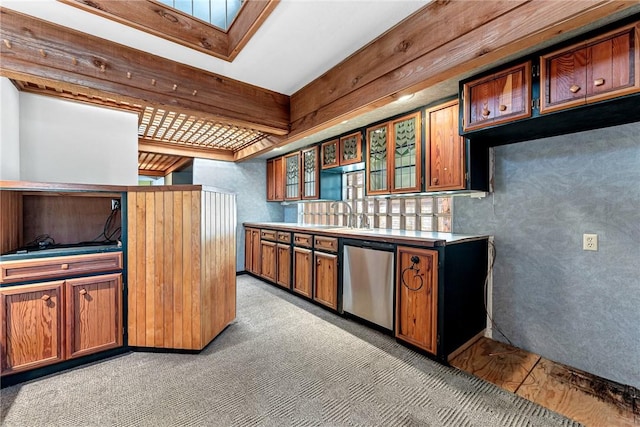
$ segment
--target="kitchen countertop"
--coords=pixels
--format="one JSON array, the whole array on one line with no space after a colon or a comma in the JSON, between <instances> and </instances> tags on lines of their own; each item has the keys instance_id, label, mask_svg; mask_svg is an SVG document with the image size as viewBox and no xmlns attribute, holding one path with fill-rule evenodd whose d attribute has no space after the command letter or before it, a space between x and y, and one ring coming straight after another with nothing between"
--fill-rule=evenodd
<instances>
[{"instance_id":1,"label":"kitchen countertop","mask_svg":"<svg viewBox=\"0 0 640 427\"><path fill-rule=\"evenodd\" d=\"M438 232L380 229L370 229L350 228L342 226L332 225L315 225L294 223L276 222L246 222L242 224L247 227L318 234L334 237L376 241L390 243L410 243L419 244L425 246L443 246L475 240L484 239L488 238L488 235L474 235Z\"/></svg>"},{"instance_id":2,"label":"kitchen countertop","mask_svg":"<svg viewBox=\"0 0 640 427\"><path fill-rule=\"evenodd\" d=\"M73 247L56 247L47 249L23 251L0 255L0 261L10 261L51 257L58 256L62 256L88 254L111 252L122 252L123 250L122 245L80 245Z\"/></svg>"}]
</instances>

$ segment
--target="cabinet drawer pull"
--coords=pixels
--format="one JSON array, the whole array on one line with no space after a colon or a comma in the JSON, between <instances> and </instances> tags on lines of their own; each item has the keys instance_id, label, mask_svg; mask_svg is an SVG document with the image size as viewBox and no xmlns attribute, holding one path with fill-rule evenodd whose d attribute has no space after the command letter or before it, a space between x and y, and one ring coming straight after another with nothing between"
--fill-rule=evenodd
<instances>
[{"instance_id":1,"label":"cabinet drawer pull","mask_svg":"<svg viewBox=\"0 0 640 427\"><path fill-rule=\"evenodd\" d=\"M601 78L594 80L594 85L597 86L601 86L605 84L605 80L604 78Z\"/></svg>"},{"instance_id":2,"label":"cabinet drawer pull","mask_svg":"<svg viewBox=\"0 0 640 427\"><path fill-rule=\"evenodd\" d=\"M69 264L68 264L64 263L66 264L61 264L61 269L64 270L68 270L69 268Z\"/></svg>"},{"instance_id":3,"label":"cabinet drawer pull","mask_svg":"<svg viewBox=\"0 0 640 427\"><path fill-rule=\"evenodd\" d=\"M507 110L507 106L503 104L502 103L499 107L500 112L501 111L505 111Z\"/></svg>"},{"instance_id":4,"label":"cabinet drawer pull","mask_svg":"<svg viewBox=\"0 0 640 427\"><path fill-rule=\"evenodd\" d=\"M50 299L50 296L46 294L44 294L41 298L42 300L46 302L47 301Z\"/></svg>"},{"instance_id":5,"label":"cabinet drawer pull","mask_svg":"<svg viewBox=\"0 0 640 427\"><path fill-rule=\"evenodd\" d=\"M569 88L570 92L571 92L575 94L576 93L580 91L581 87L578 85L573 85Z\"/></svg>"},{"instance_id":6,"label":"cabinet drawer pull","mask_svg":"<svg viewBox=\"0 0 640 427\"><path fill-rule=\"evenodd\" d=\"M85 295L87 292L87 290L85 289L81 289L79 292L80 295Z\"/></svg>"}]
</instances>

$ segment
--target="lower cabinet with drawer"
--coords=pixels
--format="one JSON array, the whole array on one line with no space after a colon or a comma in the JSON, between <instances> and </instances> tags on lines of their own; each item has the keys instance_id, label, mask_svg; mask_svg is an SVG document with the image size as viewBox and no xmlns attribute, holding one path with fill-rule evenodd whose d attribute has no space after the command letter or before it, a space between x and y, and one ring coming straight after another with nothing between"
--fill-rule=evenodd
<instances>
[{"instance_id":1,"label":"lower cabinet with drawer","mask_svg":"<svg viewBox=\"0 0 640 427\"><path fill-rule=\"evenodd\" d=\"M297 293L302 295L308 298L312 298L313 269L312 236L307 234L294 233L293 242L294 242L293 253L293 279L292 290Z\"/></svg>"},{"instance_id":2,"label":"lower cabinet with drawer","mask_svg":"<svg viewBox=\"0 0 640 427\"><path fill-rule=\"evenodd\" d=\"M314 273L314 286L313 299L318 302L334 310L338 310L338 255L336 254L338 250L338 239L329 237L319 236L314 236L314 262L315 266Z\"/></svg>"},{"instance_id":3,"label":"lower cabinet with drawer","mask_svg":"<svg viewBox=\"0 0 640 427\"><path fill-rule=\"evenodd\" d=\"M71 359L123 346L122 305L123 281L121 270L108 274L44 281L47 276L46 269L40 271L43 281L30 284L17 284L0 288L0 316L2 322L0 356L0 372L2 376L34 369ZM34 265L33 260L10 261L10 269L20 269L20 262L30 268ZM117 253L116 259L120 260L113 270L121 269L122 253ZM105 256L96 256L98 266ZM41 259L36 264L45 265L47 259ZM87 274L96 272L89 268L82 271ZM55 257L61 262L66 257ZM9 263L2 263L3 270ZM70 262L78 256L70 256ZM91 254L83 259L90 260ZM58 274L56 268L52 275Z\"/></svg>"}]
</instances>

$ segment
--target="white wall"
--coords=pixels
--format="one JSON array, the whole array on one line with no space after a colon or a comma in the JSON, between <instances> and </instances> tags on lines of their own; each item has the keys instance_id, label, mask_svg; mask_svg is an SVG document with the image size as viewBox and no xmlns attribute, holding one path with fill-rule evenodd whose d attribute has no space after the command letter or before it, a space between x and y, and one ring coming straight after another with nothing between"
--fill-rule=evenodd
<instances>
[{"instance_id":1,"label":"white wall","mask_svg":"<svg viewBox=\"0 0 640 427\"><path fill-rule=\"evenodd\" d=\"M26 181L120 185L137 185L137 115L133 113L110 109L38 95L20 92L20 118L19 122L20 142L20 179Z\"/></svg>"},{"instance_id":2,"label":"white wall","mask_svg":"<svg viewBox=\"0 0 640 427\"><path fill-rule=\"evenodd\" d=\"M19 92L8 78L0 77L0 180L20 180L20 150L19 127L20 109Z\"/></svg>"}]
</instances>

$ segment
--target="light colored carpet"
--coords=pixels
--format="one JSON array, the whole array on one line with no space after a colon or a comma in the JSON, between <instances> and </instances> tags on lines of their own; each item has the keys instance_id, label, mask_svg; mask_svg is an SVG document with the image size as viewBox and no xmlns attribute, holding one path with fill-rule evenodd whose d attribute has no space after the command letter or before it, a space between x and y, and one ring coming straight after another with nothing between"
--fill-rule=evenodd
<instances>
[{"instance_id":1,"label":"light colored carpet","mask_svg":"<svg viewBox=\"0 0 640 427\"><path fill-rule=\"evenodd\" d=\"M328 312L310 303L248 276L239 276L238 281L238 318L200 354L131 353L1 390L2 425L10 426L374 426L579 426L566 418L458 370L443 366L398 344L390 337Z\"/></svg>"}]
</instances>

